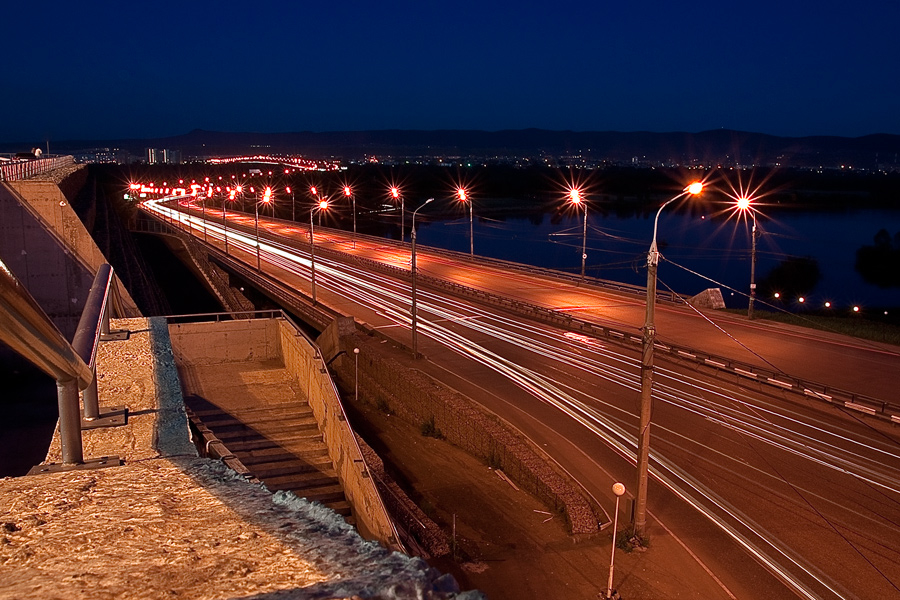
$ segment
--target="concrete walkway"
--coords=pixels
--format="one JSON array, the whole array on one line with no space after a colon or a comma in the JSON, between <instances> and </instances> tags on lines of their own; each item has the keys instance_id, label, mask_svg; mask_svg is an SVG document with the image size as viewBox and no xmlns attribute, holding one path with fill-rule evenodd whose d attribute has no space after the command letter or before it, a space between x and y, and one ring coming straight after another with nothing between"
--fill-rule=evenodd
<instances>
[{"instance_id":1,"label":"concrete walkway","mask_svg":"<svg viewBox=\"0 0 900 600\"><path fill-rule=\"evenodd\" d=\"M391 594L397 598L477 598L477 593L457 593L456 583L417 560L386 550L361 538L336 513L283 492L271 494L264 487L241 480L221 462L198 458L187 436L188 429L165 323L160 320L133 319L114 321L112 326L130 331L129 340L101 343L98 361L101 407L125 404L130 412L127 426L83 432L86 458L116 454L125 460L122 467L0 479L0 598L192 598L353 598ZM50 449L48 460L59 460L58 439Z\"/></svg>"}]
</instances>

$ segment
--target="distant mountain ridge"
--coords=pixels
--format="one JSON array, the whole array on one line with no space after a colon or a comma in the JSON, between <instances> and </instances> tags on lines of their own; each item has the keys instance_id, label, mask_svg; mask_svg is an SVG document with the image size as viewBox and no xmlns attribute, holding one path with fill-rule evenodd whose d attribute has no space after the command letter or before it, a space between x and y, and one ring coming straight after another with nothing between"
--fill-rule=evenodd
<instances>
[{"instance_id":1,"label":"distant mountain ridge","mask_svg":"<svg viewBox=\"0 0 900 600\"><path fill-rule=\"evenodd\" d=\"M682 132L585 132L532 129L495 131L461 130L386 130L331 132L256 133L248 132L219 132L196 129L183 135L162 138L55 142L53 150L57 152L97 146L123 148L139 156L149 147L181 150L183 158L264 153L283 154L300 154L313 158L337 157L360 160L365 155L404 157L415 156L444 157L537 156L543 154L559 157L579 155L596 160L652 162L746 164L783 164L805 167L851 165L857 168L873 168L882 164L900 168L900 135L876 134L853 138L833 136L787 137L722 129L696 133Z\"/></svg>"}]
</instances>

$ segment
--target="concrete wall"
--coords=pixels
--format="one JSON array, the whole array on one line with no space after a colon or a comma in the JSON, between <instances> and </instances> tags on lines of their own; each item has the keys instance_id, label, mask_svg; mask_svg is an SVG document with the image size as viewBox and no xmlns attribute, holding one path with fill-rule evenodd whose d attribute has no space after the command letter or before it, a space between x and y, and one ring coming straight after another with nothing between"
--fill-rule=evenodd
<instances>
[{"instance_id":1,"label":"concrete wall","mask_svg":"<svg viewBox=\"0 0 900 600\"><path fill-rule=\"evenodd\" d=\"M102 254L70 205L67 197L61 190L70 179L77 182L80 174L76 171L61 182L35 180L17 181L0 184L0 256L67 337L71 339L94 276L100 265L109 262ZM124 286L116 278L113 299L114 316L125 317L139 316L140 312Z\"/></svg>"},{"instance_id":2,"label":"concrete wall","mask_svg":"<svg viewBox=\"0 0 900 600\"><path fill-rule=\"evenodd\" d=\"M246 319L214 322L169 323L169 330L172 338L177 338L177 350L180 355L189 356L192 363L203 365L227 362L258 361L282 358L281 337L278 322L274 319Z\"/></svg>"},{"instance_id":3,"label":"concrete wall","mask_svg":"<svg viewBox=\"0 0 900 600\"><path fill-rule=\"evenodd\" d=\"M279 320L283 358L285 366L301 385L306 385L309 403L318 422L345 494L354 509L361 531L391 548L397 548L398 542L395 531L379 494L365 464L362 454L347 420L337 391L317 347L285 320Z\"/></svg>"},{"instance_id":4,"label":"concrete wall","mask_svg":"<svg viewBox=\"0 0 900 600\"><path fill-rule=\"evenodd\" d=\"M354 347L359 347L359 401L370 403L416 426L431 424L450 442L495 468L500 468L514 481L547 505L566 517L573 534L595 534L598 530L598 510L594 508L567 474L554 468L551 460L508 423L463 395L439 383L420 371L410 368L390 356L380 338L373 335L355 335L341 337L341 349L345 352L331 364L344 389L354 389Z\"/></svg>"},{"instance_id":5,"label":"concrete wall","mask_svg":"<svg viewBox=\"0 0 900 600\"><path fill-rule=\"evenodd\" d=\"M196 364L209 364L255 360L281 359L288 372L305 391L347 499L353 507L361 533L393 549L398 546L394 528L367 469L353 433L348 424L339 397L317 347L284 319L254 319L203 323L172 323L168 327L178 353L190 357Z\"/></svg>"}]
</instances>

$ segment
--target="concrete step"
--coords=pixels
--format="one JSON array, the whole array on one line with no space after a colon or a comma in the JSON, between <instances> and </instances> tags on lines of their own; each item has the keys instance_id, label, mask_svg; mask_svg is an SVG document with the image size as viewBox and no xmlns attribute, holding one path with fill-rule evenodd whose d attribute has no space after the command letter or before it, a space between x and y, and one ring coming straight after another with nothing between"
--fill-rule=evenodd
<instances>
[{"instance_id":1,"label":"concrete step","mask_svg":"<svg viewBox=\"0 0 900 600\"><path fill-rule=\"evenodd\" d=\"M240 431L257 431L271 437L275 437L283 433L288 435L296 433L301 433L313 430L318 431L318 423L313 419L301 421L283 420L279 422L273 422L266 424L262 424L250 422L244 422L232 419L219 421L203 421L203 424L218 434L222 433Z\"/></svg>"},{"instance_id":2,"label":"concrete step","mask_svg":"<svg viewBox=\"0 0 900 600\"><path fill-rule=\"evenodd\" d=\"M275 477L290 476L297 474L313 472L334 472L330 458L326 457L314 462L309 462L296 459L276 462L271 462L249 465L239 456L238 457L242 463L250 469L254 476L268 481Z\"/></svg>"},{"instance_id":3,"label":"concrete step","mask_svg":"<svg viewBox=\"0 0 900 600\"><path fill-rule=\"evenodd\" d=\"M345 521L351 524L355 525L355 519L352 515L352 508L349 502L345 500L341 501L330 502L326 505L331 509L345 517Z\"/></svg>"},{"instance_id":4,"label":"concrete step","mask_svg":"<svg viewBox=\"0 0 900 600\"><path fill-rule=\"evenodd\" d=\"M270 489L295 491L299 496L301 494L296 490L325 486L334 485L340 488L339 481L334 470L330 468L320 471L315 470L306 472L299 472L283 475L276 475L262 479Z\"/></svg>"},{"instance_id":5,"label":"concrete step","mask_svg":"<svg viewBox=\"0 0 900 600\"><path fill-rule=\"evenodd\" d=\"M346 498L340 485L325 485L316 487L291 489L287 488L299 497L307 498L307 500L319 502L327 506L331 503L337 503L346 502Z\"/></svg>"},{"instance_id":6,"label":"concrete step","mask_svg":"<svg viewBox=\"0 0 900 600\"><path fill-rule=\"evenodd\" d=\"M273 447L256 450L244 451L239 453L241 462L248 466L269 462L276 462L284 460L298 459L305 460L314 460L322 457L327 458L328 454L327 449L324 444L316 444L307 450L301 449L292 449L288 451L279 445Z\"/></svg>"}]
</instances>

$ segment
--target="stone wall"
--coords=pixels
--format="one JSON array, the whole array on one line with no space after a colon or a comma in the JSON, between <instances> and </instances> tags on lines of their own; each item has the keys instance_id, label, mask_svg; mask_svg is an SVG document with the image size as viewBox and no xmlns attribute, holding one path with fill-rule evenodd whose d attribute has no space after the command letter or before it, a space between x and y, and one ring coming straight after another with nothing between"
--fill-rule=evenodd
<instances>
[{"instance_id":1,"label":"stone wall","mask_svg":"<svg viewBox=\"0 0 900 600\"><path fill-rule=\"evenodd\" d=\"M416 426L431 424L450 442L493 467L500 469L520 486L566 518L572 534L592 534L598 532L598 520L592 507L569 477L553 468L552 461L508 423L470 399L400 361L386 355L381 338L355 333L341 338L341 350L346 353L332 363L332 369L346 389L354 389L354 348L359 348L359 402L367 402Z\"/></svg>"}]
</instances>

